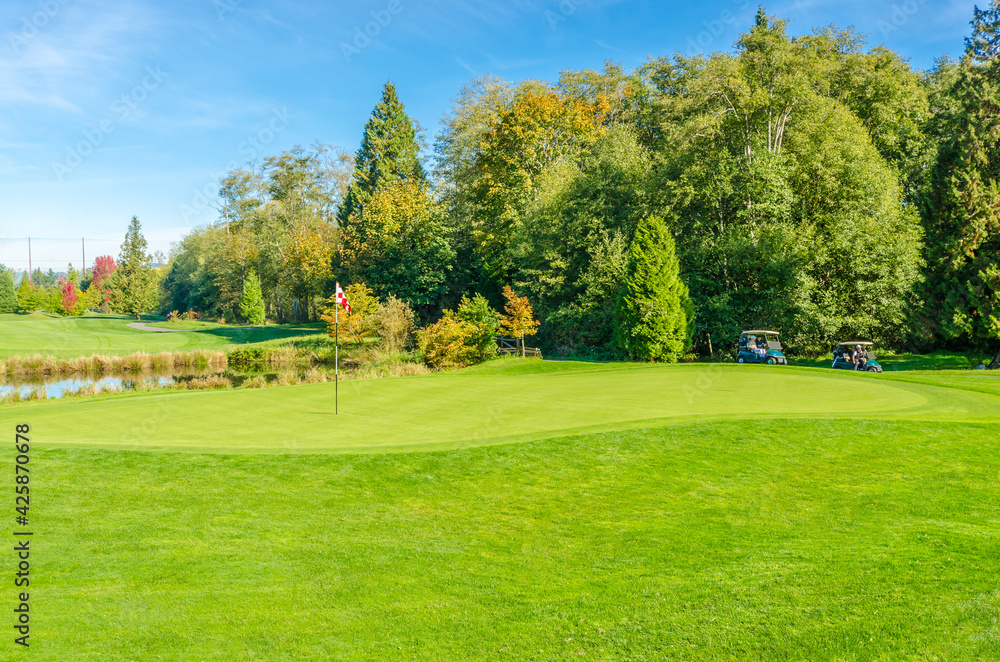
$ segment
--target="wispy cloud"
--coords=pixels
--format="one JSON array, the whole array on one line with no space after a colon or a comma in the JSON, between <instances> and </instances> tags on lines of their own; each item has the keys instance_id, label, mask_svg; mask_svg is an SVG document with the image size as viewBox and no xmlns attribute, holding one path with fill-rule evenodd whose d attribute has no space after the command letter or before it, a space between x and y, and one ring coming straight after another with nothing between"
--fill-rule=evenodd
<instances>
[{"instance_id":1,"label":"wispy cloud","mask_svg":"<svg viewBox=\"0 0 1000 662\"><path fill-rule=\"evenodd\" d=\"M475 77L480 77L480 72L475 69L468 64L456 55L455 58L458 64L468 71L469 73Z\"/></svg>"},{"instance_id":2,"label":"wispy cloud","mask_svg":"<svg viewBox=\"0 0 1000 662\"><path fill-rule=\"evenodd\" d=\"M143 39L152 22L150 15L144 8L127 2L105 12L91 13L93 8L68 5L41 27L25 33L15 30L6 34L5 43L0 44L0 103L9 107L30 106L80 113L108 82L109 74L117 62L128 57Z\"/></svg>"}]
</instances>

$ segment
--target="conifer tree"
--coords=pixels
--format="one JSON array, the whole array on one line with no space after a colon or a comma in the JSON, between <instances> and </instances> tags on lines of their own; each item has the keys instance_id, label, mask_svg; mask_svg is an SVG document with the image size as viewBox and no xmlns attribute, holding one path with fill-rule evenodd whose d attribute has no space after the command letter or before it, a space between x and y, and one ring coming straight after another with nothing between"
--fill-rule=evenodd
<instances>
[{"instance_id":1,"label":"conifer tree","mask_svg":"<svg viewBox=\"0 0 1000 662\"><path fill-rule=\"evenodd\" d=\"M240 314L253 325L257 326L265 324L265 307L260 282L256 273L251 269L245 278L242 296L240 303Z\"/></svg>"},{"instance_id":2,"label":"conifer tree","mask_svg":"<svg viewBox=\"0 0 1000 662\"><path fill-rule=\"evenodd\" d=\"M680 277L680 269L673 238L660 217L648 216L640 222L631 245L625 282L617 302L615 339L619 350L630 359L676 362L691 345L694 317L694 312L687 287Z\"/></svg>"},{"instance_id":3,"label":"conifer tree","mask_svg":"<svg viewBox=\"0 0 1000 662\"><path fill-rule=\"evenodd\" d=\"M425 181L425 175L419 160L419 149L416 139L416 131L397 95L396 87L388 81L383 88L382 98L374 109L365 127L361 145L356 155L353 176L343 203L338 213L338 220L342 226L349 222L350 217L361 212L367 199L374 193L397 181Z\"/></svg>"},{"instance_id":4,"label":"conifer tree","mask_svg":"<svg viewBox=\"0 0 1000 662\"><path fill-rule=\"evenodd\" d=\"M0 264L0 313L12 313L17 311L19 307L16 293L13 278L7 268Z\"/></svg>"},{"instance_id":5,"label":"conifer tree","mask_svg":"<svg viewBox=\"0 0 1000 662\"><path fill-rule=\"evenodd\" d=\"M984 348L1000 340L1000 181L1000 1L994 0L989 9L975 10L972 36L966 40L967 48L953 92L959 106L948 141L941 148L931 179L931 189L924 206L928 271L924 289L925 303L921 321L925 324L925 334L936 341ZM999 350L993 365L1000 365Z\"/></svg>"},{"instance_id":6,"label":"conifer tree","mask_svg":"<svg viewBox=\"0 0 1000 662\"><path fill-rule=\"evenodd\" d=\"M18 303L18 309L31 312L37 308L37 292L31 281L27 272L23 273L16 291Z\"/></svg>"},{"instance_id":7,"label":"conifer tree","mask_svg":"<svg viewBox=\"0 0 1000 662\"><path fill-rule=\"evenodd\" d=\"M148 244L141 232L141 225L137 217L133 216L122 245L117 267L111 279L111 308L117 312L133 314L139 319L140 313L151 309L156 305L157 296L155 275L152 266L152 256L148 254Z\"/></svg>"},{"instance_id":8,"label":"conifer tree","mask_svg":"<svg viewBox=\"0 0 1000 662\"><path fill-rule=\"evenodd\" d=\"M353 178L338 214L341 244L338 258L338 277L354 282L366 282L380 299L394 294L412 306L426 309L432 306L445 291L447 274L454 258L440 210L433 200L420 161L415 129L391 83L386 83L382 97L366 125L361 146L356 156Z\"/></svg>"}]
</instances>

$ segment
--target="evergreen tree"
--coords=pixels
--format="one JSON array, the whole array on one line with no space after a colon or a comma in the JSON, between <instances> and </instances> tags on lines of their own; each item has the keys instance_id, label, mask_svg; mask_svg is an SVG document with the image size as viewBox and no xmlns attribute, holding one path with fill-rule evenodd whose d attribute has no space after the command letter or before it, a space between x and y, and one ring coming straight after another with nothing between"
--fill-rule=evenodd
<instances>
[{"instance_id":1,"label":"evergreen tree","mask_svg":"<svg viewBox=\"0 0 1000 662\"><path fill-rule=\"evenodd\" d=\"M425 175L419 160L419 149L416 139L416 131L396 93L396 87L388 81L383 89L383 95L366 124L361 145L355 157L354 173L343 203L338 213L338 220L341 226L346 225L351 217L361 212L368 198L374 193L399 180L424 182Z\"/></svg>"},{"instance_id":2,"label":"evergreen tree","mask_svg":"<svg viewBox=\"0 0 1000 662\"><path fill-rule=\"evenodd\" d=\"M640 222L630 248L630 256L625 283L617 302L616 344L623 354L633 360L655 360L676 362L690 346L694 319L694 313L687 287L682 280L674 241L662 218L649 215Z\"/></svg>"},{"instance_id":3,"label":"evergreen tree","mask_svg":"<svg viewBox=\"0 0 1000 662\"><path fill-rule=\"evenodd\" d=\"M353 178L338 214L341 242L339 276L353 282L366 282L380 299L394 294L410 305L427 310L447 290L446 279L454 258L441 211L433 199L420 162L415 129L398 98L394 86L387 82L382 97L366 125L362 144L356 156Z\"/></svg>"},{"instance_id":4,"label":"evergreen tree","mask_svg":"<svg viewBox=\"0 0 1000 662\"><path fill-rule=\"evenodd\" d=\"M30 279L28 273L23 273L16 292L18 304L18 309L26 311L33 311L37 308L38 300L37 292Z\"/></svg>"},{"instance_id":5,"label":"evergreen tree","mask_svg":"<svg viewBox=\"0 0 1000 662\"><path fill-rule=\"evenodd\" d=\"M255 272L251 269L244 282L243 294L240 303L240 309L241 315L253 325L257 326L265 324L265 307L260 282Z\"/></svg>"},{"instance_id":6,"label":"evergreen tree","mask_svg":"<svg viewBox=\"0 0 1000 662\"><path fill-rule=\"evenodd\" d=\"M994 0L988 10L975 9L973 29L953 92L959 106L948 141L941 147L931 180L932 187L924 206L926 228L928 273L924 290L925 304L922 316L926 335L937 342L984 347L1000 338L1000 175L1000 2ZM993 363L1000 363L1000 351Z\"/></svg>"},{"instance_id":7,"label":"evergreen tree","mask_svg":"<svg viewBox=\"0 0 1000 662\"><path fill-rule=\"evenodd\" d=\"M133 216L122 245L117 267L111 278L111 306L114 311L136 315L138 320L140 313L154 307L157 302L156 280L152 264L152 256L148 254L148 245L141 231L141 226L137 217Z\"/></svg>"},{"instance_id":8,"label":"evergreen tree","mask_svg":"<svg viewBox=\"0 0 1000 662\"><path fill-rule=\"evenodd\" d=\"M19 308L18 301L15 289L13 278L7 268L0 264L0 313L11 313L16 312Z\"/></svg>"}]
</instances>

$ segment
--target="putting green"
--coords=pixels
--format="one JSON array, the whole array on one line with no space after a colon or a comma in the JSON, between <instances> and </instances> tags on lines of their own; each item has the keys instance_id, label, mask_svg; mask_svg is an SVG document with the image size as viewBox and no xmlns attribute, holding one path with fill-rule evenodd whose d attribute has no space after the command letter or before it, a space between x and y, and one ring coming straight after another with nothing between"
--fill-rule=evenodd
<instances>
[{"instance_id":1,"label":"putting green","mask_svg":"<svg viewBox=\"0 0 1000 662\"><path fill-rule=\"evenodd\" d=\"M959 421L998 421L1000 394L886 379L881 375L862 375L821 370L748 366L529 364L511 360L495 370L340 383L340 414L334 415L334 383L249 390L167 392L45 402L7 407L0 417L8 427L16 420L29 422L37 438L47 447L98 447L122 449L241 453L321 453L425 450L466 447L547 438L585 432L655 426L674 421L726 418L889 418Z\"/></svg>"}]
</instances>

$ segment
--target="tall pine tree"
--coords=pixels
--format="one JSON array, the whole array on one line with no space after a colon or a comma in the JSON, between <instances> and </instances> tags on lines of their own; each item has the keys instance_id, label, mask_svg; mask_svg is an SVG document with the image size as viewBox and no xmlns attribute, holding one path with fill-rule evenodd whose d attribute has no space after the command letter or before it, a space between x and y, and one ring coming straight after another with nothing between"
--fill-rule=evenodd
<instances>
[{"instance_id":1,"label":"tall pine tree","mask_svg":"<svg viewBox=\"0 0 1000 662\"><path fill-rule=\"evenodd\" d=\"M121 248L118 265L111 278L110 296L112 309L117 312L133 314L139 319L140 313L152 309L157 302L156 280L152 265L152 257L148 253L148 244L141 232L141 225L137 217L133 216Z\"/></svg>"},{"instance_id":2,"label":"tall pine tree","mask_svg":"<svg viewBox=\"0 0 1000 662\"><path fill-rule=\"evenodd\" d=\"M931 178L931 189L924 205L928 271L924 291L926 301L922 317L927 336L940 343L986 347L1000 340L1000 180L1000 0L993 0L988 10L975 9L972 36L966 40L966 53L960 64L960 73L953 90L959 109L954 118L950 138L942 147ZM999 347L993 366L1000 367Z\"/></svg>"},{"instance_id":3,"label":"tall pine tree","mask_svg":"<svg viewBox=\"0 0 1000 662\"><path fill-rule=\"evenodd\" d=\"M432 306L446 290L446 278L454 258L441 212L431 197L426 177L420 162L415 129L391 83L386 83L382 97L366 125L361 146L357 154L352 181L338 215L341 243L338 259L338 277L353 282L365 282L380 299L395 295L413 307L426 309Z\"/></svg>"},{"instance_id":4,"label":"tall pine tree","mask_svg":"<svg viewBox=\"0 0 1000 662\"><path fill-rule=\"evenodd\" d=\"M675 362L690 348L694 323L694 311L687 287L680 277L680 269L673 238L660 217L649 216L640 221L630 248L630 256L625 283L617 302L617 325L614 339L622 354L633 360L651 360Z\"/></svg>"},{"instance_id":5,"label":"tall pine tree","mask_svg":"<svg viewBox=\"0 0 1000 662\"><path fill-rule=\"evenodd\" d=\"M419 150L416 140L416 131L397 95L396 87L388 81L383 88L382 98L376 106L366 124L361 145L356 155L354 171L346 196L337 216L341 226L348 224L351 216L361 213L365 203L372 194L399 180L424 182L426 178L419 160Z\"/></svg>"}]
</instances>

